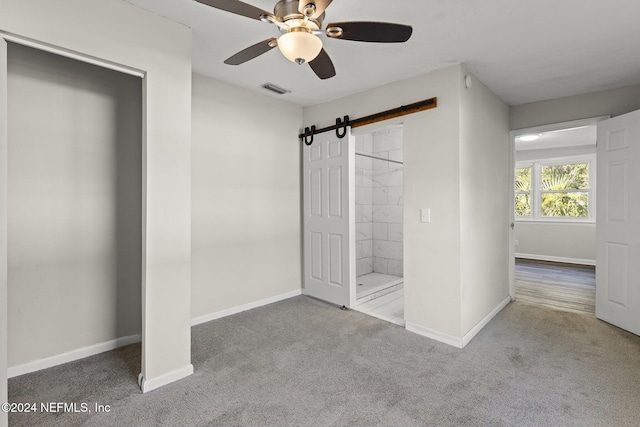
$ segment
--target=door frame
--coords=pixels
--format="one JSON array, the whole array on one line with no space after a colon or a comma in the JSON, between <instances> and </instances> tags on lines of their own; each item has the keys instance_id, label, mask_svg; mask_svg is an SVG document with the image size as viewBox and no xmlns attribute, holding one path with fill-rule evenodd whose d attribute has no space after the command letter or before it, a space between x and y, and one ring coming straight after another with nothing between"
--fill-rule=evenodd
<instances>
[{"instance_id":1,"label":"door frame","mask_svg":"<svg viewBox=\"0 0 640 427\"><path fill-rule=\"evenodd\" d=\"M131 67L77 52L0 30L0 63L7 64L7 41L55 54L61 56L137 77L142 78L142 91L141 98L143 109L142 120L142 162L141 166L142 180L142 269L141 285L142 301L142 320L141 341L142 345L141 372L138 381L145 372L145 322L146 292L145 268L146 238L145 234L147 213L146 198L146 142L147 126L146 113L147 77L144 71ZM0 91L0 172L0 227L0 310L2 318L0 322L0 397L7 397L8 375L8 315L8 301L7 290L8 284L7 257L7 195L8 191L7 174L7 161L8 133L7 128L8 98L5 86ZM7 415L0 412L0 426ZM0 399L2 404L8 399ZM4 83L0 78L0 85Z\"/></svg>"},{"instance_id":2,"label":"door frame","mask_svg":"<svg viewBox=\"0 0 640 427\"><path fill-rule=\"evenodd\" d=\"M8 112L7 97L7 42L0 36L0 155L0 404L8 402L8 395L7 378L8 374L7 325L8 319L7 310L8 306L7 289L8 281L7 258L7 211L8 173L7 169L8 163L8 142L7 119ZM8 413L0 410L0 426L8 426Z\"/></svg>"},{"instance_id":3,"label":"door frame","mask_svg":"<svg viewBox=\"0 0 640 427\"><path fill-rule=\"evenodd\" d=\"M524 128L510 131L510 165L509 169L510 179L508 196L510 209L509 214L509 222L510 226L509 235L509 264L508 268L509 280L509 294L512 301L516 301L515 294L515 213L513 208L515 201L515 167L516 163L515 152L515 146L516 138L523 135L548 132L577 127L595 125L599 122L610 118L610 115L606 115L587 118ZM597 175L594 185L597 185Z\"/></svg>"}]
</instances>

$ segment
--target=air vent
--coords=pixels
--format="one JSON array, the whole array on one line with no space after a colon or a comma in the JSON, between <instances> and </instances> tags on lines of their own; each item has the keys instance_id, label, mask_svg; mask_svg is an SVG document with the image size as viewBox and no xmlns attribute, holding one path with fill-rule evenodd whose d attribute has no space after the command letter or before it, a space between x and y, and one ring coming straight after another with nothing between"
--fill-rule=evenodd
<instances>
[{"instance_id":1,"label":"air vent","mask_svg":"<svg viewBox=\"0 0 640 427\"><path fill-rule=\"evenodd\" d=\"M280 87L274 84L270 83L266 83L261 86L261 87L265 89L281 95L288 93L292 92L291 91Z\"/></svg>"}]
</instances>

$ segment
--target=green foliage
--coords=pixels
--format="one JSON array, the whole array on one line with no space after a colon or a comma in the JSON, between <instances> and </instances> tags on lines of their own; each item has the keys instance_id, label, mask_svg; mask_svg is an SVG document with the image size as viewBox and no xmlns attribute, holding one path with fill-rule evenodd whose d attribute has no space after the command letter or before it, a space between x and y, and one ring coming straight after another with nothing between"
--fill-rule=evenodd
<instances>
[{"instance_id":1,"label":"green foliage","mask_svg":"<svg viewBox=\"0 0 640 427\"><path fill-rule=\"evenodd\" d=\"M546 217L588 217L588 198L587 193L542 193L541 197L542 201L541 205L542 215Z\"/></svg>"},{"instance_id":2,"label":"green foliage","mask_svg":"<svg viewBox=\"0 0 640 427\"><path fill-rule=\"evenodd\" d=\"M530 194L516 194L515 199L515 212L516 216L523 217L531 217L531 211Z\"/></svg>"},{"instance_id":3,"label":"green foliage","mask_svg":"<svg viewBox=\"0 0 640 427\"><path fill-rule=\"evenodd\" d=\"M515 188L516 192L515 199L515 215L519 217L531 217L531 205L530 201L531 195L530 193L531 189L531 167L527 167L525 168L517 168L515 174Z\"/></svg>"},{"instance_id":4,"label":"green foliage","mask_svg":"<svg viewBox=\"0 0 640 427\"><path fill-rule=\"evenodd\" d=\"M569 217L584 218L589 216L588 192L589 186L589 163L578 163L553 166L545 166L541 168L540 197L540 214L544 217ZM515 168L515 213L517 217L532 217L531 205L532 189L532 167Z\"/></svg>"},{"instance_id":5,"label":"green foliage","mask_svg":"<svg viewBox=\"0 0 640 427\"><path fill-rule=\"evenodd\" d=\"M588 189L588 163L583 163L581 164L572 164L556 166L547 166L542 168L542 191L551 190Z\"/></svg>"},{"instance_id":6,"label":"green foliage","mask_svg":"<svg viewBox=\"0 0 640 427\"><path fill-rule=\"evenodd\" d=\"M588 176L588 165L587 163L542 167L541 206L541 214L545 217L588 217L588 197L587 193L579 192L571 192L567 190L587 190L589 181Z\"/></svg>"}]
</instances>

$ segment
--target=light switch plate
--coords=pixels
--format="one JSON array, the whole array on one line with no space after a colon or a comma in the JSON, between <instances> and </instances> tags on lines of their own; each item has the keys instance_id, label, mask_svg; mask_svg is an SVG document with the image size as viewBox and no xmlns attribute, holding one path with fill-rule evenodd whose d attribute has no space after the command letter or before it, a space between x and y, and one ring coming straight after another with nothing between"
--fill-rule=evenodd
<instances>
[{"instance_id":1,"label":"light switch plate","mask_svg":"<svg viewBox=\"0 0 640 427\"><path fill-rule=\"evenodd\" d=\"M426 223L430 223L431 221L431 215L430 208L422 208L421 211L421 222Z\"/></svg>"}]
</instances>

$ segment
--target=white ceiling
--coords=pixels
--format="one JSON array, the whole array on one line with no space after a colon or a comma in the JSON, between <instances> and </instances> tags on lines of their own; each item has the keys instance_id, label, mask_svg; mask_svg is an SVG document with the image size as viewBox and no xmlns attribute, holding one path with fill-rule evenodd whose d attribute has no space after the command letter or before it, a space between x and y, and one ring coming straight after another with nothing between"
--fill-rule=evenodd
<instances>
[{"instance_id":1,"label":"white ceiling","mask_svg":"<svg viewBox=\"0 0 640 427\"><path fill-rule=\"evenodd\" d=\"M592 145L595 146L597 139L597 125L590 125L571 128L544 132L537 134L539 139L532 141L523 141L516 137L515 146L517 151L524 150L555 148L561 148Z\"/></svg>"},{"instance_id":2,"label":"white ceiling","mask_svg":"<svg viewBox=\"0 0 640 427\"><path fill-rule=\"evenodd\" d=\"M326 12L325 24L336 21L385 21L413 25L413 37L405 44L373 44L323 38L325 48L334 62L337 76L324 81L317 78L307 65L299 66L287 60L275 49L238 67L222 64L226 58L255 43L280 34L275 26L215 9L191 0L124 0L193 28L193 68L195 72L235 85L268 94L260 85L269 82L293 91L279 98L302 105L311 105L418 75L461 62L479 79L510 105L514 105L626 86L640 83L640 0L393 0L381 1L334 0ZM247 0L246 2L271 12L277 0Z\"/></svg>"}]
</instances>

